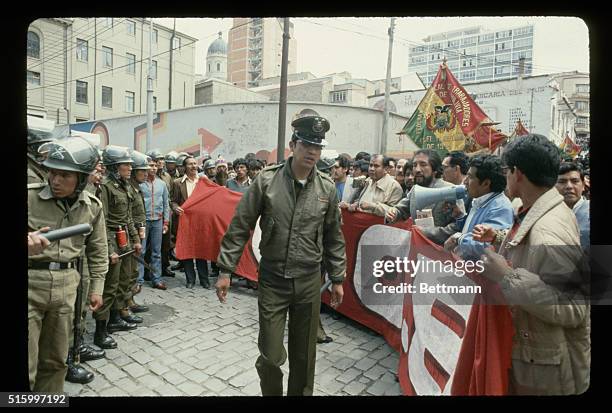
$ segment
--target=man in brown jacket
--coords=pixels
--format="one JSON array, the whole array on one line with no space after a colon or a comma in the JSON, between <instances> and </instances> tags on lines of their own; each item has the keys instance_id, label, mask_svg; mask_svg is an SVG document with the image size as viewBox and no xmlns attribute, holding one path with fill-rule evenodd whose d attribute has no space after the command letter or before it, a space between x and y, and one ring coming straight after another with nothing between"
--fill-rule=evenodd
<instances>
[{"instance_id":1,"label":"man in brown jacket","mask_svg":"<svg viewBox=\"0 0 612 413\"><path fill-rule=\"evenodd\" d=\"M482 225L476 225L473 232L474 240L493 241L500 244L500 254L487 250L482 258L485 267L484 276L499 283L504 296L510 306L515 330L512 352L512 366L509 379L509 393L514 394L581 394L589 388L590 366L590 308L586 295L586 284L582 280L582 254L576 220L555 187L560 161L557 147L544 136L533 134L518 138L509 144L502 156L510 198L519 197L523 204L511 230L497 231Z\"/></svg>"}]
</instances>

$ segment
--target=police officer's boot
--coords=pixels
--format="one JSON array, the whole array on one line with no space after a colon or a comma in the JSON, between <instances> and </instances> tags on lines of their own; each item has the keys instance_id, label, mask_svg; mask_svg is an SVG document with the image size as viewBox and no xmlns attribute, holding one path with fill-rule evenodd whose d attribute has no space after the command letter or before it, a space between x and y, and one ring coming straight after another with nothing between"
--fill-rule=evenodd
<instances>
[{"instance_id":1,"label":"police officer's boot","mask_svg":"<svg viewBox=\"0 0 612 413\"><path fill-rule=\"evenodd\" d=\"M130 311L134 313L138 313L145 312L149 311L149 307L144 305L140 305L136 303L135 302L133 298L131 298L127 300L127 304Z\"/></svg>"},{"instance_id":2,"label":"police officer's boot","mask_svg":"<svg viewBox=\"0 0 612 413\"><path fill-rule=\"evenodd\" d=\"M124 309L119 310L119 312L121 319L129 323L133 323L136 324L141 323L143 322L143 318L134 314L127 308L122 308Z\"/></svg>"},{"instance_id":3,"label":"police officer's boot","mask_svg":"<svg viewBox=\"0 0 612 413\"><path fill-rule=\"evenodd\" d=\"M94 344L101 348L106 349L112 349L117 348L117 344L115 340L108 334L107 329L107 320L96 320L96 328L94 336Z\"/></svg>"},{"instance_id":4,"label":"police officer's boot","mask_svg":"<svg viewBox=\"0 0 612 413\"><path fill-rule=\"evenodd\" d=\"M65 380L74 383L86 384L91 382L94 378L94 374L86 369L81 365L75 363L72 352L72 348L69 349L67 364L68 366Z\"/></svg>"},{"instance_id":5,"label":"police officer's boot","mask_svg":"<svg viewBox=\"0 0 612 413\"><path fill-rule=\"evenodd\" d=\"M110 317L109 321L107 325L107 329L108 333L113 333L119 331L127 331L136 329L137 325L133 323L129 323L125 321L121 318L118 310L110 310Z\"/></svg>"},{"instance_id":6,"label":"police officer's boot","mask_svg":"<svg viewBox=\"0 0 612 413\"><path fill-rule=\"evenodd\" d=\"M80 360L83 362L100 359L105 357L105 351L96 349L91 346L83 344L79 348L79 352Z\"/></svg>"}]
</instances>

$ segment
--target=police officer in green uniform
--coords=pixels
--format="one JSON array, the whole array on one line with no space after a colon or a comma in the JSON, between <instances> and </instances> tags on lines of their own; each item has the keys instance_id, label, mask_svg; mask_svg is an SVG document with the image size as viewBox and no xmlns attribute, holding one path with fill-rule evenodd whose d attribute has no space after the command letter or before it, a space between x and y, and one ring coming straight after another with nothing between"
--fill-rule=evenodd
<instances>
[{"instance_id":1,"label":"police officer in green uniform","mask_svg":"<svg viewBox=\"0 0 612 413\"><path fill-rule=\"evenodd\" d=\"M102 295L105 274L108 269L106 228L102 204L98 198L84 190L88 176L94 169L99 159L96 149L84 139L79 137L69 137L58 141L47 143L48 157L43 164L49 169L48 182L28 184L28 226L30 231L47 227L57 229L88 222L92 227L92 232L84 236L77 236L53 242L45 249L28 257L28 344L30 389L37 392L62 392L67 369L66 360L68 355L69 339L73 330L74 309L80 276L76 268L76 262L84 248L87 257L90 274L89 300L94 311L103 304Z\"/></svg>"},{"instance_id":2,"label":"police officer in green uniform","mask_svg":"<svg viewBox=\"0 0 612 413\"><path fill-rule=\"evenodd\" d=\"M145 312L149 308L145 306L140 306L135 303L133 297L135 289L137 285L138 271L138 263L131 257L127 257L122 263L122 268L120 272L120 279L117 300L121 318L129 323L142 323L143 319L132 312ZM131 176L129 180L129 188L132 192L134 200L132 204L132 214L135 226L138 231L140 244L145 237L146 221L146 215L143 196L139 185L145 181L149 168L149 162L151 158L140 152L131 149L130 154L133 161Z\"/></svg>"},{"instance_id":3,"label":"police officer in green uniform","mask_svg":"<svg viewBox=\"0 0 612 413\"><path fill-rule=\"evenodd\" d=\"M53 134L54 122L30 116L28 116L27 151L27 183L47 183L47 169L43 164L45 157L44 153L46 150L39 152L39 149L44 143L52 141L54 138Z\"/></svg>"},{"instance_id":4,"label":"police officer in green uniform","mask_svg":"<svg viewBox=\"0 0 612 413\"><path fill-rule=\"evenodd\" d=\"M319 116L306 116L293 121L294 132L290 144L293 155L285 163L266 168L258 175L238 204L235 214L223 239L217 263L221 271L216 286L219 300L225 303L230 283L230 275L235 269L250 235L260 216L261 240L259 246L262 256L259 268L259 294L258 301L260 329L258 343L260 354L256 363L263 395L283 395L281 366L285 363L287 356L283 343L286 318L289 312L289 366L288 395L313 395L317 329L319 323L321 262L323 262L333 284L331 302L334 307L341 303L343 295L342 283L345 276L345 245L341 231L336 189L332 179L316 169L325 142L324 137L330 126L327 120Z\"/></svg>"},{"instance_id":5,"label":"police officer in green uniform","mask_svg":"<svg viewBox=\"0 0 612 413\"><path fill-rule=\"evenodd\" d=\"M110 263L108 272L105 280L103 297L104 303L102 307L93 314L96 324L96 328L94 336L94 344L105 349L116 348L118 343L107 333L136 329L136 324L127 322L120 317L117 297L120 278L122 261L134 259L127 256L119 258L120 254L127 252L133 248L138 256L142 249L139 236L133 222L131 206L134 200L133 194L129 186L128 180L131 174L131 164L133 163L127 147L109 145L104 149L102 159L107 171L107 175L100 186L99 191L99 197L103 204L107 227L108 251Z\"/></svg>"}]
</instances>

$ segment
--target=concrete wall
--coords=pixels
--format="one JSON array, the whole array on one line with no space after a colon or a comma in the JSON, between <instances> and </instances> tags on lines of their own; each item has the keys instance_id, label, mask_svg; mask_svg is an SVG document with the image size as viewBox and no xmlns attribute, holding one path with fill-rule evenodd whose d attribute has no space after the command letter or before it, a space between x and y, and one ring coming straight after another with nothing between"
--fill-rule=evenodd
<instances>
[{"instance_id":1,"label":"concrete wall","mask_svg":"<svg viewBox=\"0 0 612 413\"><path fill-rule=\"evenodd\" d=\"M215 157L220 154L228 161L252 152L263 158L275 159L278 121L278 102L266 102L264 103L245 103L209 105L158 113L154 123L152 146L166 152L173 150L179 151L198 152L201 148L205 149ZM341 153L345 152L354 156L358 151L378 152L380 133L382 129L382 112L374 109L315 103L289 103L287 109L286 139L286 152L292 132L291 122L299 112L306 108L312 108L330 121L331 128L326 137L329 143L328 149ZM142 151L146 151L146 115L134 116L69 125L72 129L101 134L102 145L111 144L127 146ZM402 142L396 134L408 119L392 113L387 140L388 153L396 156L402 151L414 151L417 147L405 137Z\"/></svg>"}]
</instances>

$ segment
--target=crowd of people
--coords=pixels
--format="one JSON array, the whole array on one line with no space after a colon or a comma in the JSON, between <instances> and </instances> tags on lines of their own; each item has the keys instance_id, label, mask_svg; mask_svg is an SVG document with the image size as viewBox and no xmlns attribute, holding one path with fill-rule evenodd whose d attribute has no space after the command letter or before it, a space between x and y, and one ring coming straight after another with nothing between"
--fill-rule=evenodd
<instances>
[{"instance_id":1,"label":"crowd of people","mask_svg":"<svg viewBox=\"0 0 612 413\"><path fill-rule=\"evenodd\" d=\"M464 184L468 196L455 202L439 201L419 208L432 211L433 225L417 226L429 239L464 259L484 259L487 271L483 274L500 285L508 297L529 296L537 303L542 295L557 300L543 311L520 303L512 308L516 332L510 376L511 392L519 394L582 393L588 386L590 365L589 306L570 298L546 281L575 264L577 255L540 247L536 257L526 250L547 245L581 246L583 251L589 251L589 200L588 159L564 160L549 139L534 134L516 138L505 147L502 155L451 152L443 156L431 149L419 149L409 158L396 159L378 153L343 154L334 159L320 159L329 122L321 117L311 116L293 121L292 156L279 164L267 163L250 153L231 162L202 153L197 160L192 154L151 150L145 154L112 144L99 151L79 136L57 139L34 133L28 134L29 374L32 391L62 392L64 380L87 384L94 376L77 362L105 357L104 350L118 347L111 333L136 329L149 309L134 300L148 280L152 288L167 290L163 277L175 277L178 270L185 273L185 288L194 288L197 278L202 288L211 289L210 277L218 278L215 287L222 303L226 300L229 282L249 234L263 210L259 285L248 283L260 291L260 357L255 364L262 379L262 394L279 394L280 366L287 356L279 335L279 321L287 310L306 327L304 333L293 332L301 341L290 340L289 358L294 360L290 380L290 394L312 394L314 363L312 356L314 343L329 343L318 316L320 296L310 297L321 285L321 275L327 273L333 281L333 303L341 303L344 274L344 245L340 231L340 211L367 213L382 217L389 223L419 217L413 215L417 186L438 189ZM217 263L198 259L177 260L173 251L184 202L191 196L199 179L206 179L243 195L223 242ZM93 230L89 235L50 244L42 235L58 225L91 224ZM93 342L98 348L83 344L84 327L76 335L79 343L72 342L75 305L83 327L88 308L97 322ZM299 286L309 306L295 304L296 297L281 297L278 292ZM317 263L316 282L311 279L309 263ZM78 283L83 293L81 303L75 303ZM57 287L70 292L55 300ZM294 184L286 188L279 176ZM319 193L317 202L304 201ZM273 319L262 316L262 312L275 314ZM268 295L275 297L268 303L261 298ZM274 240L264 236L274 229ZM546 368L557 363L561 370ZM271 192L279 201L269 201Z\"/></svg>"}]
</instances>

